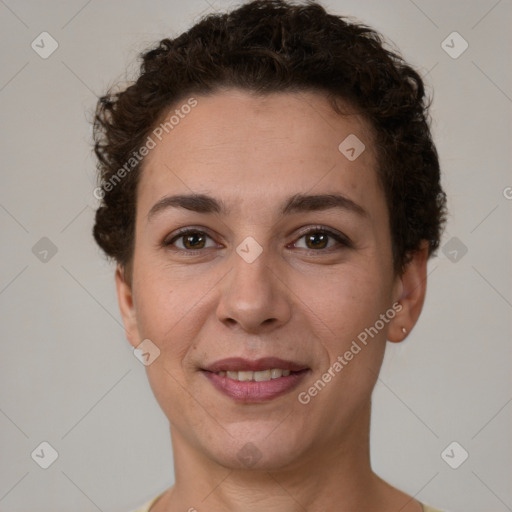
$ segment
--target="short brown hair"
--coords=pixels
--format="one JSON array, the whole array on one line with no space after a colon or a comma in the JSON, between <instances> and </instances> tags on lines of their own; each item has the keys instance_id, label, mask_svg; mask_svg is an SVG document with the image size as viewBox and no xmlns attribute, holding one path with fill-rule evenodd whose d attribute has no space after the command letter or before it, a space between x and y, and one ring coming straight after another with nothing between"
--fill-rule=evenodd
<instances>
[{"instance_id":1,"label":"short brown hair","mask_svg":"<svg viewBox=\"0 0 512 512\"><path fill-rule=\"evenodd\" d=\"M280 0L255 0L225 14L210 14L175 39L164 39L141 55L142 62L137 80L122 91L110 92L98 100L94 124L94 136L102 198L96 213L94 237L106 254L125 267L131 262L133 254L136 196L141 164L137 163L115 186L106 186L144 142L162 116L176 103L191 94L211 94L220 88L235 87L262 94L311 90L325 93L336 111L336 99L344 100L366 119L373 128L378 159L378 176L384 191L390 216L390 227L395 271L401 273L410 256L424 240L428 240L430 256L437 250L445 217L446 197L441 187L438 156L430 132L428 110L430 106L421 76L395 52L385 48L383 37L369 26L349 21L346 17L329 14L315 1L297 4Z\"/></svg>"}]
</instances>

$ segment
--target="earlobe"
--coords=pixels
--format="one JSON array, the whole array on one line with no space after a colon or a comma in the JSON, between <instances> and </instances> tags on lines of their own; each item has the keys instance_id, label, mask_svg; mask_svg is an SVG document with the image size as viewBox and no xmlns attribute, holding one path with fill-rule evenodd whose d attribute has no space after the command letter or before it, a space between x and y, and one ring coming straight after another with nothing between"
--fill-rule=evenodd
<instances>
[{"instance_id":1,"label":"earlobe","mask_svg":"<svg viewBox=\"0 0 512 512\"><path fill-rule=\"evenodd\" d=\"M392 342L399 342L404 340L416 323L421 313L424 302L426 292L427 264L429 248L428 241L423 241L419 249L411 255L411 259L407 265L400 279L401 285L401 291L398 300L401 306L401 310L390 323L388 334L388 340Z\"/></svg>"},{"instance_id":2,"label":"earlobe","mask_svg":"<svg viewBox=\"0 0 512 512\"><path fill-rule=\"evenodd\" d=\"M119 307L125 329L125 333L126 337L132 346L135 347L140 343L134 303L131 284L126 281L124 269L119 263L116 269L115 278L118 302Z\"/></svg>"}]
</instances>

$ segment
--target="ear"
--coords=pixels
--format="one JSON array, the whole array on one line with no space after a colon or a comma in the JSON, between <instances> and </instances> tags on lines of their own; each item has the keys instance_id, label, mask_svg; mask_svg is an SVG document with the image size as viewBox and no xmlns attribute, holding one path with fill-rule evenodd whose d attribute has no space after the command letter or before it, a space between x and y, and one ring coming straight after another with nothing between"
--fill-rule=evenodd
<instances>
[{"instance_id":1,"label":"ear","mask_svg":"<svg viewBox=\"0 0 512 512\"><path fill-rule=\"evenodd\" d=\"M126 279L124 269L121 265L118 264L116 270L115 277L118 303L125 329L125 336L133 347L138 346L140 342L137 323L131 284Z\"/></svg>"},{"instance_id":2,"label":"ear","mask_svg":"<svg viewBox=\"0 0 512 512\"><path fill-rule=\"evenodd\" d=\"M397 277L397 292L394 301L400 303L401 307L396 316L390 322L387 339L392 342L398 342L403 341L413 328L417 321L422 310L426 293L427 265L429 246L428 241L423 241L418 250L413 253L410 260L401 276Z\"/></svg>"}]
</instances>

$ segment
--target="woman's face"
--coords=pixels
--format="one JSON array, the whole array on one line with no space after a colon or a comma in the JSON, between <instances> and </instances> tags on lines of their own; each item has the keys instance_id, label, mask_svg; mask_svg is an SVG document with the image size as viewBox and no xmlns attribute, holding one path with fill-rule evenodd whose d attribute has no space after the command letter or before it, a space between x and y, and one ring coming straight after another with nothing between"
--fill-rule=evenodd
<instances>
[{"instance_id":1,"label":"woman's face","mask_svg":"<svg viewBox=\"0 0 512 512\"><path fill-rule=\"evenodd\" d=\"M134 254L131 286L117 273L118 292L128 337L134 348L148 338L161 353L146 369L154 394L170 422L174 440L227 467L281 468L340 445L365 425L370 398L382 360L388 329L398 329L402 281L393 274L390 228L385 197L377 179L375 154L367 125L355 115L344 117L334 113L323 95L315 93L282 93L258 97L236 89L197 97L194 108L172 107L180 111L179 121L151 134L156 144L147 155L138 188ZM192 201L189 195L207 196Z\"/></svg>"}]
</instances>

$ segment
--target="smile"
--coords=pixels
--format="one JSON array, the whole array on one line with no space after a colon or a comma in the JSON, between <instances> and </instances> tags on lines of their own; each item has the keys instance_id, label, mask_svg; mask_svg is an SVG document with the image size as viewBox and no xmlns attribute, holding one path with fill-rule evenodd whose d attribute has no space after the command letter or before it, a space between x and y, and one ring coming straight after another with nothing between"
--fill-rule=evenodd
<instances>
[{"instance_id":1,"label":"smile","mask_svg":"<svg viewBox=\"0 0 512 512\"><path fill-rule=\"evenodd\" d=\"M311 371L308 367L299 363L271 357L254 360L250 360L242 358L231 358L220 360L202 369L202 372L217 391L238 403L259 403L269 401L292 391L305 377Z\"/></svg>"},{"instance_id":2,"label":"smile","mask_svg":"<svg viewBox=\"0 0 512 512\"><path fill-rule=\"evenodd\" d=\"M252 381L257 382L263 382L268 381L282 377L286 377L290 375L291 371L289 370L274 368L260 371L222 371L215 373L221 377L225 377L241 382L248 382Z\"/></svg>"}]
</instances>

